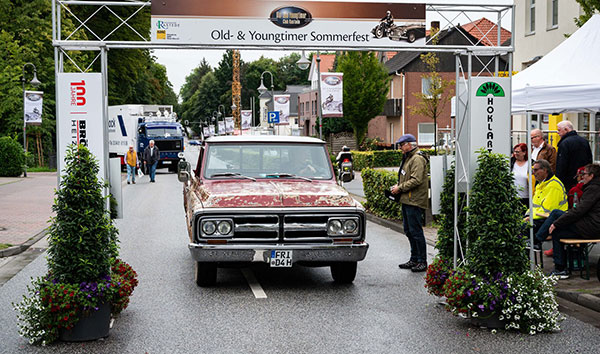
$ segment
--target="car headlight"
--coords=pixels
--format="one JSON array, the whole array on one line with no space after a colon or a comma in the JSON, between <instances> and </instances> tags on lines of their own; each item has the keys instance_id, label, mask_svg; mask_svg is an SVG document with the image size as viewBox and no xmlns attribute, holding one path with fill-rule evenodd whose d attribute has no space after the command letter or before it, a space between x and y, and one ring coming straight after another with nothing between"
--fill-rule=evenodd
<instances>
[{"instance_id":1,"label":"car headlight","mask_svg":"<svg viewBox=\"0 0 600 354\"><path fill-rule=\"evenodd\" d=\"M345 220L343 224L344 231L347 233L354 233L356 230L358 226L357 222L353 219L347 219L349 220Z\"/></svg>"},{"instance_id":2,"label":"car headlight","mask_svg":"<svg viewBox=\"0 0 600 354\"><path fill-rule=\"evenodd\" d=\"M204 221L202 225L202 230L204 234L211 235L216 231L216 225L214 221Z\"/></svg>"},{"instance_id":3,"label":"car headlight","mask_svg":"<svg viewBox=\"0 0 600 354\"><path fill-rule=\"evenodd\" d=\"M232 228L232 226L230 222L228 221L222 221L220 222L219 222L217 227L218 231L221 235L227 235L231 232Z\"/></svg>"},{"instance_id":4,"label":"car headlight","mask_svg":"<svg viewBox=\"0 0 600 354\"><path fill-rule=\"evenodd\" d=\"M356 236L358 233L359 226L357 217L333 217L328 220L327 227L327 232L329 236Z\"/></svg>"}]
</instances>

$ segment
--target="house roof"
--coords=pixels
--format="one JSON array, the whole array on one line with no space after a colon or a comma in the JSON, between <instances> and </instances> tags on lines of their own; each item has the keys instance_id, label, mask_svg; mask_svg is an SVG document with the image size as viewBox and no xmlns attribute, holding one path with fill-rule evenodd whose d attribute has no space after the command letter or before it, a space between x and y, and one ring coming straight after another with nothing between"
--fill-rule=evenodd
<instances>
[{"instance_id":1,"label":"house roof","mask_svg":"<svg viewBox=\"0 0 600 354\"><path fill-rule=\"evenodd\" d=\"M321 61L320 67L321 73L326 72L328 72L333 69L333 65L335 60L335 54L322 54L320 55ZM313 60L316 60L316 56L313 56Z\"/></svg>"},{"instance_id":2,"label":"house roof","mask_svg":"<svg viewBox=\"0 0 600 354\"><path fill-rule=\"evenodd\" d=\"M498 46L498 35L497 24L484 17L482 18L467 24L460 26L467 32L478 40L482 45L487 46ZM511 38L511 32L501 27L500 28L501 33L500 36L500 41L501 45Z\"/></svg>"},{"instance_id":3,"label":"house roof","mask_svg":"<svg viewBox=\"0 0 600 354\"><path fill-rule=\"evenodd\" d=\"M392 74L397 71L402 69L412 61L420 56L421 52L408 52L399 52L391 59L386 62L385 65L388 70L388 74Z\"/></svg>"}]
</instances>

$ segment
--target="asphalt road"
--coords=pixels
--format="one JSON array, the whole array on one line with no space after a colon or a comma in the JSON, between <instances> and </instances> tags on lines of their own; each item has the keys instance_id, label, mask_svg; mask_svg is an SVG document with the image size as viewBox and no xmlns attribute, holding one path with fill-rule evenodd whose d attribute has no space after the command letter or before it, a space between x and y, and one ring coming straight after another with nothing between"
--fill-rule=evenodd
<instances>
[{"instance_id":1,"label":"asphalt road","mask_svg":"<svg viewBox=\"0 0 600 354\"><path fill-rule=\"evenodd\" d=\"M132 296L130 305L116 320L108 339L84 343L59 343L46 347L34 347L18 336L15 315L10 302L19 301L31 277L42 275L46 271L45 257L38 257L0 289L0 353L321 353L489 353L493 352L536 353L596 353L600 343L600 330L570 317L562 323L562 332L534 336L500 331L496 333L473 327L464 319L452 316L438 304L438 299L427 294L424 286L423 273L416 274L398 269L397 264L409 257L409 246L403 235L372 223L367 223L370 248L366 260L360 263L356 280L352 285L334 285L328 268L313 268L271 269L261 263L245 269L232 268L219 269L217 287L201 289L195 285L193 277L193 262L189 254L182 203L181 185L174 175L159 170L156 183L150 184L146 175L135 185L125 185L123 190L125 218L117 221L121 243L121 257L132 265L139 275L140 284Z\"/></svg>"}]
</instances>

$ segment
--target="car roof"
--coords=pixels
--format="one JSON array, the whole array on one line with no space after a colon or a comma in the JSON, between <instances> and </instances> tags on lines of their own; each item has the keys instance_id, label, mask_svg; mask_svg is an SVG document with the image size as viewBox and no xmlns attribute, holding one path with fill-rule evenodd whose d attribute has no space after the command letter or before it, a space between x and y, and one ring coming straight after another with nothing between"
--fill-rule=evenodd
<instances>
[{"instance_id":1,"label":"car roof","mask_svg":"<svg viewBox=\"0 0 600 354\"><path fill-rule=\"evenodd\" d=\"M236 136L219 136L207 138L205 141L207 143L301 143L324 144L324 141L316 138L304 136L288 136L266 135L240 135Z\"/></svg>"}]
</instances>

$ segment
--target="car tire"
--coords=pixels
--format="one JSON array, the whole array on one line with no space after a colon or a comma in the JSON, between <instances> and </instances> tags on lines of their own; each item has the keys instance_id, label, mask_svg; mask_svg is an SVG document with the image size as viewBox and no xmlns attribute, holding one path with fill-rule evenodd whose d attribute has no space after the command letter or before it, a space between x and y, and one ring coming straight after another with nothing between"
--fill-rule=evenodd
<instances>
[{"instance_id":1,"label":"car tire","mask_svg":"<svg viewBox=\"0 0 600 354\"><path fill-rule=\"evenodd\" d=\"M416 35L414 31L409 31L407 35L407 39L409 43L413 43L416 39Z\"/></svg>"},{"instance_id":2,"label":"car tire","mask_svg":"<svg viewBox=\"0 0 600 354\"><path fill-rule=\"evenodd\" d=\"M207 287L216 285L217 273L217 268L216 264L212 263L202 262L196 262L195 277L196 284L201 287Z\"/></svg>"},{"instance_id":3,"label":"car tire","mask_svg":"<svg viewBox=\"0 0 600 354\"><path fill-rule=\"evenodd\" d=\"M357 262L340 262L331 265L331 273L333 278L336 283L345 284L349 284L353 282L356 276L357 270Z\"/></svg>"}]
</instances>

